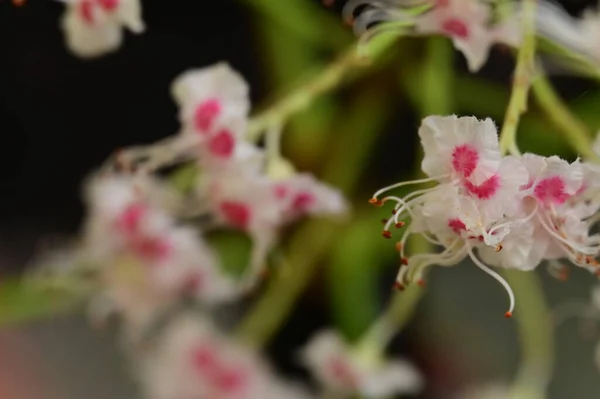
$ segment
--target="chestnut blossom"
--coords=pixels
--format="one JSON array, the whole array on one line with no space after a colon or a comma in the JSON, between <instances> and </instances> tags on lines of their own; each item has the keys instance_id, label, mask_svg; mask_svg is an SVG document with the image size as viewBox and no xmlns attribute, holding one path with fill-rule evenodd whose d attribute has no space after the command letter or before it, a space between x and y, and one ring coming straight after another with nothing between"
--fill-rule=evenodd
<instances>
[{"instance_id":1,"label":"chestnut blossom","mask_svg":"<svg viewBox=\"0 0 600 399\"><path fill-rule=\"evenodd\" d=\"M178 316L156 339L156 344L141 354L138 371L147 399L186 399L190 398L207 399L278 399L283 398L298 399L306 397L302 391L279 380L257 353L237 343L219 331L208 320L195 315L188 314Z\"/></svg>"},{"instance_id":2,"label":"chestnut blossom","mask_svg":"<svg viewBox=\"0 0 600 399\"><path fill-rule=\"evenodd\" d=\"M419 131L424 153L422 168L429 178L393 184L376 192L370 202L380 206L387 202L395 203L393 216L388 219L383 230L384 237L392 238L391 227L406 228L397 245L402 265L395 285L401 289L409 282L421 280L425 271L430 265L453 266L468 256L474 264L500 282L509 293L510 307L506 315L511 317L514 306L514 296L510 287L490 266L531 270L545 260L550 261L566 258L577 265L597 273L600 265L596 259L600 246L600 236L590 234L600 207L598 176L600 167L578 161L569 163L555 156L549 157L528 154L518 157L500 155L495 125L488 119L480 121L473 117L431 116L424 119ZM405 256L405 243L410 234L421 234L432 243L443 248L440 253ZM401 186L437 182L435 186L415 191L402 198L390 194L379 200L380 195ZM404 217L411 218L411 224L405 227Z\"/></svg>"},{"instance_id":3,"label":"chestnut blossom","mask_svg":"<svg viewBox=\"0 0 600 399\"><path fill-rule=\"evenodd\" d=\"M580 55L587 57L596 64L600 63L600 15L597 10L588 9L584 11L580 17L573 17L557 4L548 1L544 1L539 4L536 16L537 34Z\"/></svg>"},{"instance_id":4,"label":"chestnut blossom","mask_svg":"<svg viewBox=\"0 0 600 399\"><path fill-rule=\"evenodd\" d=\"M365 0L351 1L347 3L344 11L347 17L353 17L358 7L367 6L356 19L355 30L360 35L371 29L385 31L386 27L385 23L389 22L389 29L407 29L415 35L443 35L452 39L454 46L464 54L470 70L474 72L479 70L487 59L491 46L495 43L502 43L516 48L520 43L521 39L520 29L516 12L498 22L494 22L493 9L491 3L479 0L433 0L417 2ZM419 4L431 5L429 10L417 15L409 10L409 6ZM380 28L370 28L375 22L385 22Z\"/></svg>"},{"instance_id":5,"label":"chestnut blossom","mask_svg":"<svg viewBox=\"0 0 600 399\"><path fill-rule=\"evenodd\" d=\"M140 0L62 0L66 7L62 20L62 28L64 32L67 46L75 55L85 58L92 58L117 50L123 40L123 27L134 33L141 33L146 29L141 18L141 9Z\"/></svg>"},{"instance_id":6,"label":"chestnut blossom","mask_svg":"<svg viewBox=\"0 0 600 399\"><path fill-rule=\"evenodd\" d=\"M181 130L182 140L189 149L197 152L198 159L204 167L215 166L219 168L223 163L232 159L245 160L254 158L257 162L262 160L259 150L252 145L241 140L246 131L250 106L248 85L240 74L233 70L228 64L221 62L209 67L187 71L176 78L171 87L173 97L180 108L179 116L181 124Z\"/></svg>"},{"instance_id":7,"label":"chestnut blossom","mask_svg":"<svg viewBox=\"0 0 600 399\"><path fill-rule=\"evenodd\" d=\"M308 174L297 174L285 179L273 179L236 164L204 175L198 188L207 205L208 211L213 217L216 224L247 232L253 240L253 248L251 256L247 283L252 285L264 266L269 251L275 243L278 232L285 225L307 215L330 215L343 214L347 208L346 202L338 191L318 181Z\"/></svg>"},{"instance_id":8,"label":"chestnut blossom","mask_svg":"<svg viewBox=\"0 0 600 399\"><path fill-rule=\"evenodd\" d=\"M196 232L190 228L176 225L172 218L162 210L158 204L152 201L153 195L158 191L149 189L147 185L138 185L134 179L121 176L101 176L91 180L87 192L89 211L83 239L83 253L87 262L92 262L98 265L101 278L103 310L120 313L134 330L144 326L160 311L171 305L183 296L191 296L207 304L212 304L235 299L238 292L234 283L220 271L217 258Z\"/></svg>"},{"instance_id":9,"label":"chestnut blossom","mask_svg":"<svg viewBox=\"0 0 600 399\"><path fill-rule=\"evenodd\" d=\"M371 398L382 398L400 394L411 394L418 393L423 387L423 381L419 372L409 363L403 360L396 360L388 362L362 358L347 345L337 332L330 330L326 330L316 334L304 348L302 354L303 361L326 391L334 395L341 395L345 397L351 397L358 394Z\"/></svg>"}]
</instances>

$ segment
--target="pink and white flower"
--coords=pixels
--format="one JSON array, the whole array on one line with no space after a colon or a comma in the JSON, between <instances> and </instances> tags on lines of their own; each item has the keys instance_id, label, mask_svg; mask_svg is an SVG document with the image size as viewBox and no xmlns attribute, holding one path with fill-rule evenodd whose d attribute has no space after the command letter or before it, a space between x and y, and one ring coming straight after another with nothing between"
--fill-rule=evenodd
<instances>
[{"instance_id":1,"label":"pink and white flower","mask_svg":"<svg viewBox=\"0 0 600 399\"><path fill-rule=\"evenodd\" d=\"M371 35L369 29L385 31L386 27L385 22L390 22L389 27L397 29L407 29L416 35L430 35L437 34L446 36L452 39L455 47L465 55L470 70L474 72L479 70L487 60L490 49L494 43L501 43L514 47L518 46L521 40L520 28L517 14L513 13L500 22L493 22L493 10L490 3L478 0L454 0L398 1L357 0L348 2L344 11L347 18L353 17L357 9L366 6L356 18L355 31L359 34ZM411 6L427 4L431 6L429 10L417 15L413 12L409 12ZM381 22L385 23L380 28L371 28L372 24Z\"/></svg>"},{"instance_id":2,"label":"pink and white flower","mask_svg":"<svg viewBox=\"0 0 600 399\"><path fill-rule=\"evenodd\" d=\"M123 40L123 31L124 27L135 33L142 33L145 29L141 16L140 0L60 0L65 3L66 8L62 21L62 27L69 50L79 57L88 58L96 57L117 50Z\"/></svg>"},{"instance_id":3,"label":"pink and white flower","mask_svg":"<svg viewBox=\"0 0 600 399\"><path fill-rule=\"evenodd\" d=\"M215 329L209 321L192 315L182 315L170 324L158 338L157 345L144 353L140 359L139 375L148 399L181 399L196 398L219 399L278 399L288 397L293 399L306 397L302 392L277 379L270 369L255 352L242 346Z\"/></svg>"},{"instance_id":4,"label":"pink and white flower","mask_svg":"<svg viewBox=\"0 0 600 399\"><path fill-rule=\"evenodd\" d=\"M184 296L191 296L207 304L213 304L235 299L239 293L234 283L220 271L216 256L195 231L190 228L179 226L152 200L153 191L144 191L144 186L136 186L134 179L115 176L111 177L98 177L90 182L88 189L89 213L84 233L82 251L87 262L97 263L101 277L103 310L121 314L134 330L140 329L158 313Z\"/></svg>"},{"instance_id":5,"label":"pink and white flower","mask_svg":"<svg viewBox=\"0 0 600 399\"><path fill-rule=\"evenodd\" d=\"M303 361L323 387L325 391L333 395L350 396L357 394L372 398L379 398L388 397L399 394L411 394L418 393L423 387L423 380L420 374L413 365L404 360L384 361L375 361L364 359L343 341L337 332L330 330L325 330L315 335L303 350L302 357Z\"/></svg>"}]
</instances>

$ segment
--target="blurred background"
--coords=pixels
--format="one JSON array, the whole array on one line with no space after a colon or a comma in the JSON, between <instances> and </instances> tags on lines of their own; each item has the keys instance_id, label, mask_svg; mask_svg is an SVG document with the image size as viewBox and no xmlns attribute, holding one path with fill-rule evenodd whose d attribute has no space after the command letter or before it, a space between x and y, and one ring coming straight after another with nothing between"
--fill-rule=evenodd
<instances>
[{"instance_id":1,"label":"blurred background","mask_svg":"<svg viewBox=\"0 0 600 399\"><path fill-rule=\"evenodd\" d=\"M0 281L0 384L0 399L115 399L139 397L112 329L93 330L82 313L33 318L44 305L39 298L26 298L11 282L44 243L75 235L83 214L80 193L82 179L119 147L156 141L178 131L177 110L169 95L169 84L180 72L225 60L244 75L252 87L252 98L258 112L317 73L351 45L356 38L341 19L342 0L329 9L316 0L196 0L142 1L148 31L139 37L128 36L125 45L117 52L93 61L82 61L66 52L58 22L64 6L57 1L30 0L19 8L0 0ZM346 227L337 229L325 249L310 258L319 271L281 331L268 346L270 356L283 372L297 378L307 377L296 362L296 352L314 330L333 323L351 339L360 335L386 304L397 269L393 244L381 238L379 221L388 211L365 206L372 192L379 187L416 175L420 157L416 132L423 115L451 113L490 117L500 125L508 100L513 59L510 50L495 48L486 66L476 75L468 74L463 57L444 38L400 39L391 50L369 67L355 73L341 89L324 96L289 122L284 133L284 153L302 170L309 170L342 189L355 203L354 219ZM520 353L514 321L503 319L507 298L499 285L469 263L448 269L439 268L430 273L422 299L407 327L394 341L390 352L411 357L427 376L428 388L420 398L449 398L469 384L489 381L510 382L518 367ZM600 336L595 329L585 335L573 320L556 331L557 366L549 395L551 399L600 397L600 379L591 353ZM554 81L576 114L595 132L600 125L600 92L595 84L551 67ZM546 155L555 154L575 159L558 131L532 104L518 132L521 149ZM540 267L546 297L552 308L576 298L586 302L594 279L587 272L574 270L568 282L559 282ZM588 4L574 1L563 4L571 13L579 14Z\"/></svg>"}]
</instances>

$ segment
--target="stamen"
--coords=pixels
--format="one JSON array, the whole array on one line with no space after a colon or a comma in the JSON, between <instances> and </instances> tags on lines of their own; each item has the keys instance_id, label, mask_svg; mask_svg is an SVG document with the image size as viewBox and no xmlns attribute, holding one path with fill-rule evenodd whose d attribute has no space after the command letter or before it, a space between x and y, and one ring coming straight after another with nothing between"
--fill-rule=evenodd
<instances>
[{"instance_id":1,"label":"stamen","mask_svg":"<svg viewBox=\"0 0 600 399\"><path fill-rule=\"evenodd\" d=\"M451 176L447 174L445 175L409 181L405 181L394 184L383 188L379 190L373 195L373 199L375 199L385 192L389 191L393 189L408 185L427 183L433 181L435 181Z\"/></svg>"},{"instance_id":2,"label":"stamen","mask_svg":"<svg viewBox=\"0 0 600 399\"><path fill-rule=\"evenodd\" d=\"M393 236L392 235L391 231L387 230L385 230L382 232L382 236L388 239L389 239Z\"/></svg>"},{"instance_id":3,"label":"stamen","mask_svg":"<svg viewBox=\"0 0 600 399\"><path fill-rule=\"evenodd\" d=\"M547 232L552 236L561 242L565 244L577 252L586 255L596 255L598 252L598 247L591 246L587 247L581 247L575 243L570 241L556 232L555 230L548 225L546 220L538 213L537 216L538 219ZM547 219L548 215L543 212L542 212Z\"/></svg>"},{"instance_id":4,"label":"stamen","mask_svg":"<svg viewBox=\"0 0 600 399\"><path fill-rule=\"evenodd\" d=\"M504 287L508 294L510 302L509 309L505 314L506 318L512 317L515 305L515 299L514 294L510 286L499 274L492 270L476 257L473 252L471 246L467 245L468 252L469 256L476 266L495 279Z\"/></svg>"}]
</instances>

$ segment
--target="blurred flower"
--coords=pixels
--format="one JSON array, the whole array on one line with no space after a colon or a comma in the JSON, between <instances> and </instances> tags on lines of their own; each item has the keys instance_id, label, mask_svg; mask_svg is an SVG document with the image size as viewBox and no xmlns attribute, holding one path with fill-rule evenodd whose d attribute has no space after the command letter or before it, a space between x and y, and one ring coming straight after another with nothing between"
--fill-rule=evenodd
<instances>
[{"instance_id":1,"label":"blurred flower","mask_svg":"<svg viewBox=\"0 0 600 399\"><path fill-rule=\"evenodd\" d=\"M397 360L386 362L382 360L377 362L370 359L364 359L350 348L343 340L338 333L332 330L325 330L315 335L306 346L302 353L303 361L322 385L326 391L334 395L343 395L349 397L357 394L372 398L382 398L400 394L411 394L418 393L423 387L423 381L419 372L408 362L401 360Z\"/></svg>"},{"instance_id":2,"label":"blurred flower","mask_svg":"<svg viewBox=\"0 0 600 399\"><path fill-rule=\"evenodd\" d=\"M233 282L220 271L216 256L195 231L190 228L176 225L173 219L152 202L153 190L137 185L132 178L121 176L100 176L91 180L87 188L89 211L83 239L82 257L87 261L97 264L102 277L101 290L105 304L103 308L121 314L134 330L145 326L160 311L171 305L182 296L191 296L204 303L212 304L237 298L237 290Z\"/></svg>"},{"instance_id":3,"label":"blurred flower","mask_svg":"<svg viewBox=\"0 0 600 399\"><path fill-rule=\"evenodd\" d=\"M417 35L425 35L440 34L451 38L455 47L465 55L469 69L473 72L478 71L487 60L490 48L495 43L502 43L514 47L519 46L521 39L520 29L517 15L514 11L499 21L494 17L491 3L478 0L438 0L406 1L350 0L345 7L346 17L354 15L358 7L368 6L357 17L355 23L355 31L359 34L367 34L371 28L376 33L378 28L373 28L374 23L385 22L379 29L385 31L392 29ZM421 13L416 13L409 7L419 5L430 5L430 10Z\"/></svg>"},{"instance_id":4,"label":"blurred flower","mask_svg":"<svg viewBox=\"0 0 600 399\"><path fill-rule=\"evenodd\" d=\"M143 353L139 359L139 375L148 399L279 399L283 398L298 399L307 397L301 390L278 379L257 353L234 342L215 329L207 319L200 318L196 315L183 315L174 320L157 339L156 344Z\"/></svg>"},{"instance_id":5,"label":"blurred flower","mask_svg":"<svg viewBox=\"0 0 600 399\"><path fill-rule=\"evenodd\" d=\"M140 0L59 0L65 3L66 9L62 19L62 28L65 34L67 46L75 55L85 58L97 57L109 52L115 51L121 45L123 38L123 26L135 33L142 33L145 28L141 16Z\"/></svg>"}]
</instances>

